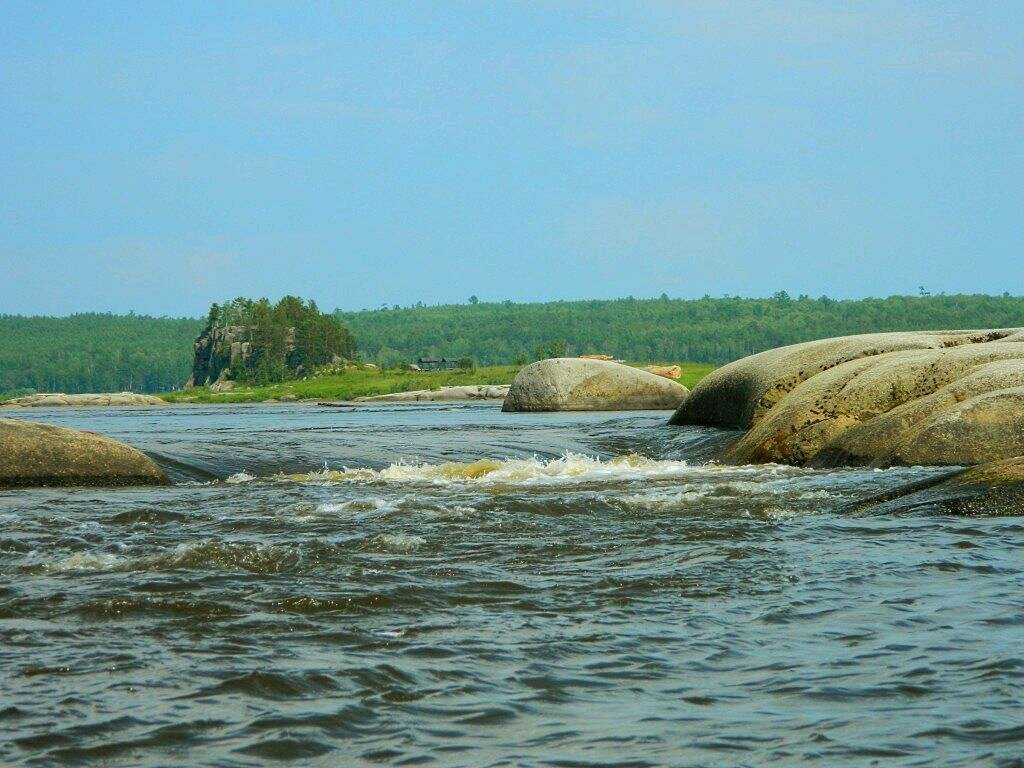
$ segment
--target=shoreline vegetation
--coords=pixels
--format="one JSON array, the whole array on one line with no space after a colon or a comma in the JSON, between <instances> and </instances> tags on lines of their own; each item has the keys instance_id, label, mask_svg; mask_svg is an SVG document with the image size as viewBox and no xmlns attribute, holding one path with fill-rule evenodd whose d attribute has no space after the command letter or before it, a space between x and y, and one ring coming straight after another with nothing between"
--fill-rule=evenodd
<instances>
[{"instance_id":1,"label":"shoreline vegetation","mask_svg":"<svg viewBox=\"0 0 1024 768\"><path fill-rule=\"evenodd\" d=\"M162 392L157 395L168 402L194 402L198 403L286 401L295 400L339 400L348 401L360 397L428 389L436 390L442 387L496 384L511 384L521 366L490 366L464 371L384 371L368 368L353 368L343 373L325 375L261 386L239 386L227 392L216 392L207 387ZM684 370L678 382L690 388L716 368L701 362L685 362L679 366ZM634 367L645 365L638 362L629 362Z\"/></svg>"},{"instance_id":2,"label":"shoreline vegetation","mask_svg":"<svg viewBox=\"0 0 1024 768\"><path fill-rule=\"evenodd\" d=\"M567 356L599 352L631 360L682 360L719 365L757 352L799 342L861 333L966 328L1003 328L1024 326L1024 296L930 295L922 288L919 295L837 300L826 297L791 296L783 292L765 298L709 297L700 299L634 298L536 303L486 302L434 306L392 307L356 312L334 311L358 342L357 361L388 369L424 357L472 358L479 367L518 364L550 356L552 341L563 342ZM171 391L184 385L194 364L194 343L209 318L179 318L86 313L60 317L0 315L0 391L13 396L38 392L90 393L132 391L150 393Z\"/></svg>"},{"instance_id":3,"label":"shoreline vegetation","mask_svg":"<svg viewBox=\"0 0 1024 768\"><path fill-rule=\"evenodd\" d=\"M352 368L344 372L311 377L304 380L292 380L264 386L252 386L240 385L229 391L219 392L203 387L160 393L157 396L170 403L192 403L205 404L228 403L257 403L269 401L287 402L297 400L352 401L359 397L382 395L421 390L437 390L443 387L511 384L521 366L484 366L471 370L438 371L434 372L381 370L372 368ZM703 363L681 363L682 373L679 382L689 389L716 367ZM635 368L647 363L629 362Z\"/></svg>"}]
</instances>

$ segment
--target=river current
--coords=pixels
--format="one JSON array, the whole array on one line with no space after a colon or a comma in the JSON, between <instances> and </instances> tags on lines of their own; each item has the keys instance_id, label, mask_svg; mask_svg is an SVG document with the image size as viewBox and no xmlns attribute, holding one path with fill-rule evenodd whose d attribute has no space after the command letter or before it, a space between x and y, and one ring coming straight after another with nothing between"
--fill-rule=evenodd
<instances>
[{"instance_id":1,"label":"river current","mask_svg":"<svg viewBox=\"0 0 1024 768\"><path fill-rule=\"evenodd\" d=\"M810 470L772 465L730 468L712 460L735 433L667 426L665 413L502 414L495 405L420 405L326 409L300 405L8 411L6 415L92 430L129 442L155 457L176 482L168 488L0 490L0 765L298 765L579 766L1024 765L1024 516L961 518L926 509L898 516L856 508L856 501L946 470Z\"/></svg>"}]
</instances>

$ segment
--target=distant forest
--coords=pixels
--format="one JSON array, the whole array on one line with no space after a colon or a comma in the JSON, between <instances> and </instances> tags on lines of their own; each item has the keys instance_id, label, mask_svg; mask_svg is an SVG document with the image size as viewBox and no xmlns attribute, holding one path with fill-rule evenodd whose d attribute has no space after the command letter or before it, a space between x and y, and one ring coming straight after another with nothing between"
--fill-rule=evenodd
<instances>
[{"instance_id":1,"label":"distant forest","mask_svg":"<svg viewBox=\"0 0 1024 768\"><path fill-rule=\"evenodd\" d=\"M23 391L106 392L130 389L140 392L162 391L181 386L188 377L193 361L193 341L203 328L206 320L187 318L158 318L145 316L84 313L59 318L0 315L0 396Z\"/></svg>"},{"instance_id":2,"label":"distant forest","mask_svg":"<svg viewBox=\"0 0 1024 768\"><path fill-rule=\"evenodd\" d=\"M767 348L828 336L889 330L1024 327L1024 297L971 295L897 297L840 301L779 293L770 298L632 299L524 304L479 302L467 304L336 313L354 334L364 360L388 367L423 356L471 357L480 365L524 362L543 355L603 353L635 361L690 361L720 364ZM133 390L151 392L180 387L188 378L193 358L192 342L205 326L205 319L79 314L63 318L0 316L0 394L29 389L73 392Z\"/></svg>"},{"instance_id":3,"label":"distant forest","mask_svg":"<svg viewBox=\"0 0 1024 768\"><path fill-rule=\"evenodd\" d=\"M794 299L783 291L768 299L710 298L693 300L657 299L627 299L517 304L509 302L377 310L340 314L358 341L365 358L385 364L419 355L459 357L468 356L484 366L540 358L540 353L562 350L571 355L602 353L633 361L663 362L688 361L721 364L768 348L825 337L878 331L1010 327L1024 326L1024 297L975 295L900 296L881 299L839 300L801 296Z\"/></svg>"}]
</instances>

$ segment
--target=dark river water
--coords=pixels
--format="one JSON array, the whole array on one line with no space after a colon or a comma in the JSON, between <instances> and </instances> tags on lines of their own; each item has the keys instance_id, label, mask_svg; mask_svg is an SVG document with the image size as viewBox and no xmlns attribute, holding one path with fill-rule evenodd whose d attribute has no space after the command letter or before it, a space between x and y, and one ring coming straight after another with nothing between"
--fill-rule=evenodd
<instances>
[{"instance_id":1,"label":"dark river water","mask_svg":"<svg viewBox=\"0 0 1024 768\"><path fill-rule=\"evenodd\" d=\"M734 434L666 425L667 414L501 414L496 406L405 406L350 410L293 405L111 410L8 411L3 414L89 429L128 441L155 456L177 482L168 488L0 490L0 765L364 765L515 766L1024 765L1024 517L956 518L928 509L902 516L848 510L857 500L943 471L925 469L814 471L777 466L725 467L708 461Z\"/></svg>"}]
</instances>

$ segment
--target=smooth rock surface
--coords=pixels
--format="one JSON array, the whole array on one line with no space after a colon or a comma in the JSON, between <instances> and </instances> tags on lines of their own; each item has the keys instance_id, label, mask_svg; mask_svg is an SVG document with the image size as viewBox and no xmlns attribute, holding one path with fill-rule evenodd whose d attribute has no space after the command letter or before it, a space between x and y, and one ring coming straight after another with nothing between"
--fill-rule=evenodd
<instances>
[{"instance_id":1,"label":"smooth rock surface","mask_svg":"<svg viewBox=\"0 0 1024 768\"><path fill-rule=\"evenodd\" d=\"M0 407L83 407L168 405L165 401L155 396L128 392L114 393L68 394L60 393L40 393L11 399L0 403Z\"/></svg>"},{"instance_id":2,"label":"smooth rock surface","mask_svg":"<svg viewBox=\"0 0 1024 768\"><path fill-rule=\"evenodd\" d=\"M0 419L0 487L67 486L117 486L166 484L168 480L161 469L148 457L136 449L112 439L93 433L14 419Z\"/></svg>"},{"instance_id":3,"label":"smooth rock surface","mask_svg":"<svg viewBox=\"0 0 1024 768\"><path fill-rule=\"evenodd\" d=\"M1019 329L879 334L821 340L765 352L725 366L701 381L671 423L750 427L749 431L728 453L726 459L739 463L774 462L820 466L918 464L928 465L971 464L1024 454L1024 333Z\"/></svg>"},{"instance_id":4,"label":"smooth rock surface","mask_svg":"<svg viewBox=\"0 0 1024 768\"><path fill-rule=\"evenodd\" d=\"M618 363L600 360L573 358L554 358L533 363L520 371L513 383L503 405L503 411L666 410L678 408L688 395L687 388L666 378Z\"/></svg>"},{"instance_id":5,"label":"smooth rock surface","mask_svg":"<svg viewBox=\"0 0 1024 768\"><path fill-rule=\"evenodd\" d=\"M509 390L509 385L466 385L458 386L442 387L437 390L420 390L373 396L367 396L356 398L355 402L432 402L478 400L496 400L505 398Z\"/></svg>"},{"instance_id":6,"label":"smooth rock surface","mask_svg":"<svg viewBox=\"0 0 1024 768\"><path fill-rule=\"evenodd\" d=\"M1003 329L936 332L900 332L867 334L816 340L769 350L737 360L713 371L696 386L691 395L670 421L674 424L696 424L744 429L749 428L787 394L804 381L825 371L847 362L897 351L916 349L937 349L996 340L1024 340L1024 329Z\"/></svg>"}]
</instances>

